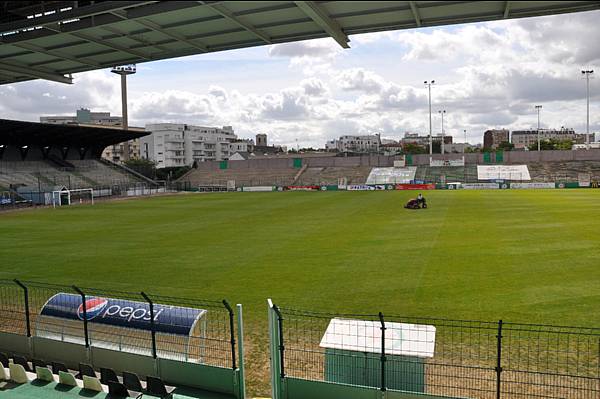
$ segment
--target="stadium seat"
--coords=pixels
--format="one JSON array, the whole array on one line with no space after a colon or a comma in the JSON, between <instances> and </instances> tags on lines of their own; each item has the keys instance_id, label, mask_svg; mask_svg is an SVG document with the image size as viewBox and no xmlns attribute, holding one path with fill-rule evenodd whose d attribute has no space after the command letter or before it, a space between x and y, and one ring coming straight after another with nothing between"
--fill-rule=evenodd
<instances>
[{"instance_id":1,"label":"stadium seat","mask_svg":"<svg viewBox=\"0 0 600 399\"><path fill-rule=\"evenodd\" d=\"M105 385L108 385L108 382L111 381L120 382L118 377L116 373L113 369L107 368L101 368L100 371L100 382Z\"/></svg>"},{"instance_id":2,"label":"stadium seat","mask_svg":"<svg viewBox=\"0 0 600 399\"><path fill-rule=\"evenodd\" d=\"M161 379L156 377L148 376L147 379L147 393L152 396L157 396L161 398L172 398L173 394L172 394L175 388L173 387L166 387L164 383Z\"/></svg>"},{"instance_id":3,"label":"stadium seat","mask_svg":"<svg viewBox=\"0 0 600 399\"><path fill-rule=\"evenodd\" d=\"M36 366L36 375L38 380L49 382L53 382L55 381L54 376L50 370L46 367L44 367Z\"/></svg>"},{"instance_id":4,"label":"stadium seat","mask_svg":"<svg viewBox=\"0 0 600 399\"><path fill-rule=\"evenodd\" d=\"M84 389L85 389L98 392L103 392L103 389L101 384L98 378L85 375L83 377L83 385Z\"/></svg>"},{"instance_id":5,"label":"stadium seat","mask_svg":"<svg viewBox=\"0 0 600 399\"><path fill-rule=\"evenodd\" d=\"M41 360L37 359L33 359L32 361L32 365L34 370L38 367L48 368L46 367L49 365L45 362Z\"/></svg>"},{"instance_id":6,"label":"stadium seat","mask_svg":"<svg viewBox=\"0 0 600 399\"><path fill-rule=\"evenodd\" d=\"M0 366L0 381L4 381L8 379L8 377L6 373L6 368L5 370L4 366Z\"/></svg>"},{"instance_id":7,"label":"stadium seat","mask_svg":"<svg viewBox=\"0 0 600 399\"><path fill-rule=\"evenodd\" d=\"M69 372L67 368L64 364L57 362L52 362L51 367L52 365L52 372L57 375L61 372L69 373L67 372Z\"/></svg>"},{"instance_id":8,"label":"stadium seat","mask_svg":"<svg viewBox=\"0 0 600 399\"><path fill-rule=\"evenodd\" d=\"M138 376L134 373L124 371L123 374L123 383L128 390L139 392L142 392L144 389L140 380Z\"/></svg>"},{"instance_id":9,"label":"stadium seat","mask_svg":"<svg viewBox=\"0 0 600 399\"><path fill-rule=\"evenodd\" d=\"M91 366L87 364L83 363L79 363L79 372L76 376L76 378L81 379L83 379L83 376L87 376L96 378L97 377L95 372Z\"/></svg>"},{"instance_id":10,"label":"stadium seat","mask_svg":"<svg viewBox=\"0 0 600 399\"><path fill-rule=\"evenodd\" d=\"M13 363L16 364L20 365L28 372L33 372L28 362L25 357L16 355L13 355Z\"/></svg>"},{"instance_id":11,"label":"stadium seat","mask_svg":"<svg viewBox=\"0 0 600 399\"><path fill-rule=\"evenodd\" d=\"M0 364L1 364L5 367L9 367L9 360L6 354L1 352L0 353Z\"/></svg>"},{"instance_id":12,"label":"stadium seat","mask_svg":"<svg viewBox=\"0 0 600 399\"><path fill-rule=\"evenodd\" d=\"M23 384L29 382L25 368L20 364L14 363L10 363L9 366L10 376L10 380L18 384Z\"/></svg>"},{"instance_id":13,"label":"stadium seat","mask_svg":"<svg viewBox=\"0 0 600 399\"><path fill-rule=\"evenodd\" d=\"M131 397L130 393L127 389L124 384L117 382L111 381L108 383L109 393L111 397ZM135 395L136 398L139 395Z\"/></svg>"},{"instance_id":14,"label":"stadium seat","mask_svg":"<svg viewBox=\"0 0 600 399\"><path fill-rule=\"evenodd\" d=\"M72 386L74 387L78 386L74 376L71 374L67 372L63 371L59 371L59 384L68 386Z\"/></svg>"}]
</instances>

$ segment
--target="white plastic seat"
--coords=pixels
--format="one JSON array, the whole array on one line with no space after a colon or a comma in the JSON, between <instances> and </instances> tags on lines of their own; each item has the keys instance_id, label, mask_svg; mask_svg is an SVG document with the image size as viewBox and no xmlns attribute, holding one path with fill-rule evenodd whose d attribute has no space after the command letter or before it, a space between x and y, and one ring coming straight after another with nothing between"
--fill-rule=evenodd
<instances>
[{"instance_id":1,"label":"white plastic seat","mask_svg":"<svg viewBox=\"0 0 600 399\"><path fill-rule=\"evenodd\" d=\"M0 364L0 381L3 381L8 380L8 375L7 377L6 369L2 366L4 365Z\"/></svg>"},{"instance_id":2,"label":"white plastic seat","mask_svg":"<svg viewBox=\"0 0 600 399\"><path fill-rule=\"evenodd\" d=\"M92 377L85 375L83 377L83 385L84 389L100 392L103 392L103 388L98 378Z\"/></svg>"},{"instance_id":3,"label":"white plastic seat","mask_svg":"<svg viewBox=\"0 0 600 399\"><path fill-rule=\"evenodd\" d=\"M10 380L18 384L22 384L30 382L29 381L26 372L23 366L18 364L12 363L10 363L9 366L10 376Z\"/></svg>"},{"instance_id":4,"label":"white plastic seat","mask_svg":"<svg viewBox=\"0 0 600 399\"><path fill-rule=\"evenodd\" d=\"M38 380L49 382L53 382L55 381L54 377L52 373L48 368L44 367L37 366L36 369L36 375Z\"/></svg>"},{"instance_id":5,"label":"white plastic seat","mask_svg":"<svg viewBox=\"0 0 600 399\"><path fill-rule=\"evenodd\" d=\"M61 371L59 371L59 384L70 386L74 386L74 387L78 386L74 376L71 374L67 372Z\"/></svg>"}]
</instances>

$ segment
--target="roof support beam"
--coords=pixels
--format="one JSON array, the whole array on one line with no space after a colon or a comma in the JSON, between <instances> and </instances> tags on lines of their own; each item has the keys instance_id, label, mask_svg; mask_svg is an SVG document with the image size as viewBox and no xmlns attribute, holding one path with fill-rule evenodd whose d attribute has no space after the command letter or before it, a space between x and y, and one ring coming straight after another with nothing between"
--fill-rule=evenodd
<instances>
[{"instance_id":1,"label":"roof support beam","mask_svg":"<svg viewBox=\"0 0 600 399\"><path fill-rule=\"evenodd\" d=\"M107 25L102 27L102 29L122 37L126 37L139 43L144 46L149 47L153 47L163 52L167 52L169 50L159 44L150 42L150 41L144 39L142 36L124 32L112 26Z\"/></svg>"},{"instance_id":2,"label":"roof support beam","mask_svg":"<svg viewBox=\"0 0 600 399\"><path fill-rule=\"evenodd\" d=\"M8 72L15 73L22 76L29 76L35 78L45 79L61 83L73 84L72 77L53 73L34 68L32 68L27 65L22 64L18 64L13 62L0 61L0 69Z\"/></svg>"},{"instance_id":3,"label":"roof support beam","mask_svg":"<svg viewBox=\"0 0 600 399\"><path fill-rule=\"evenodd\" d=\"M150 60L152 57L138 51L122 46L112 43L110 43L104 40L95 38L95 37L79 32L64 32L71 35L87 41L102 45L125 53L139 57L145 60Z\"/></svg>"},{"instance_id":4,"label":"roof support beam","mask_svg":"<svg viewBox=\"0 0 600 399\"><path fill-rule=\"evenodd\" d=\"M509 17L510 11L510 7L511 3L510 1L506 1L505 3L505 7L504 11L503 18L506 19Z\"/></svg>"},{"instance_id":5,"label":"roof support beam","mask_svg":"<svg viewBox=\"0 0 600 399\"><path fill-rule=\"evenodd\" d=\"M63 60L67 60L82 64L87 65L94 67L101 67L101 64L94 61L89 60L83 57L79 58L68 55L60 51L53 50L49 50L39 46L28 43L16 43L12 45L35 52L45 54L58 58L57 62Z\"/></svg>"},{"instance_id":6,"label":"roof support beam","mask_svg":"<svg viewBox=\"0 0 600 399\"><path fill-rule=\"evenodd\" d=\"M176 40L183 42L189 45L194 48L203 52L209 52L206 46L197 43L187 38L183 35L173 32L167 30L158 24L152 21L141 18L137 19L130 19L147 28ZM127 11L115 11L111 14L115 15L124 20L130 20Z\"/></svg>"},{"instance_id":7,"label":"roof support beam","mask_svg":"<svg viewBox=\"0 0 600 399\"><path fill-rule=\"evenodd\" d=\"M338 23L334 20L318 5L312 1L295 1L295 4L330 36L343 48L349 48L348 42L350 41L347 35L342 30Z\"/></svg>"},{"instance_id":8,"label":"roof support beam","mask_svg":"<svg viewBox=\"0 0 600 399\"><path fill-rule=\"evenodd\" d=\"M74 20L93 16L109 12L113 10L119 10L133 7L137 7L154 3L158 1L107 1L105 2L100 2L86 6L73 8L67 11L59 12L31 19L26 19L22 21L15 22L11 22L0 24L0 33L4 33L18 30L28 28L32 26L40 26L48 24L57 23L66 20Z\"/></svg>"},{"instance_id":9,"label":"roof support beam","mask_svg":"<svg viewBox=\"0 0 600 399\"><path fill-rule=\"evenodd\" d=\"M409 3L412 13L414 17L415 21L417 27L421 27L422 25L420 14L418 8L418 7L415 1L409 1Z\"/></svg>"},{"instance_id":10,"label":"roof support beam","mask_svg":"<svg viewBox=\"0 0 600 399\"><path fill-rule=\"evenodd\" d=\"M244 29L253 34L268 44L272 44L272 41L270 37L262 32L251 25L244 22L230 11L222 5L210 3L203 1L198 2L209 7L218 13L225 18L233 22Z\"/></svg>"}]
</instances>

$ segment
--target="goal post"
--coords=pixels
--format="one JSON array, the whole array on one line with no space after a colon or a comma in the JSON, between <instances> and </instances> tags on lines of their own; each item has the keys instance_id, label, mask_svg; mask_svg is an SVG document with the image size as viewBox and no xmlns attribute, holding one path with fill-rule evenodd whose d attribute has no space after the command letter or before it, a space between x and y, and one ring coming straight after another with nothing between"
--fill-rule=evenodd
<instances>
[{"instance_id":1,"label":"goal post","mask_svg":"<svg viewBox=\"0 0 600 399\"><path fill-rule=\"evenodd\" d=\"M92 188L85 188L81 189L69 189L57 190L52 192L52 202L54 209L57 206L69 205L86 203L90 202L92 206L94 203L94 192Z\"/></svg>"}]
</instances>

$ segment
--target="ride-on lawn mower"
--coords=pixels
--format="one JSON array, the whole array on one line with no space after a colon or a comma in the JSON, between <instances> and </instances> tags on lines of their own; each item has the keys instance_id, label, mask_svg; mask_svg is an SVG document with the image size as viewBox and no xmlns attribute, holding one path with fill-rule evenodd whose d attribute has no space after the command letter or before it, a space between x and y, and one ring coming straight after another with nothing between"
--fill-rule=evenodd
<instances>
[{"instance_id":1,"label":"ride-on lawn mower","mask_svg":"<svg viewBox=\"0 0 600 399\"><path fill-rule=\"evenodd\" d=\"M414 199L410 199L405 205L404 207L407 209L425 209L428 207L424 198L420 200L415 198Z\"/></svg>"}]
</instances>

